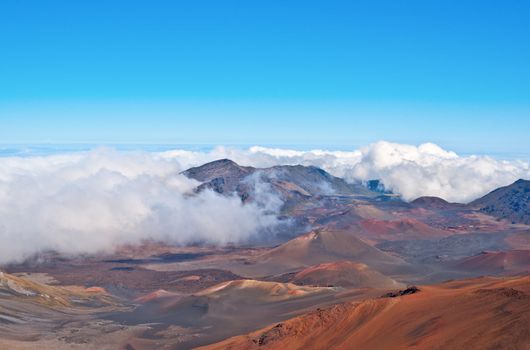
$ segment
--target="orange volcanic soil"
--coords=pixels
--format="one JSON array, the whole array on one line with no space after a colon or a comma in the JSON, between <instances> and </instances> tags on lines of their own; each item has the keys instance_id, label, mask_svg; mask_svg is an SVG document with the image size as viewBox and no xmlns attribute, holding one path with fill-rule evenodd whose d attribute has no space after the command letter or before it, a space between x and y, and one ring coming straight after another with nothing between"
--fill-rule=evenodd
<instances>
[{"instance_id":1,"label":"orange volcanic soil","mask_svg":"<svg viewBox=\"0 0 530 350\"><path fill-rule=\"evenodd\" d=\"M448 282L440 285L420 287L420 291L413 294L391 298L370 299L359 303L354 302L340 304L327 309L312 312L247 335L231 338L219 343L204 347L203 350L228 349L411 349L530 349L530 276L514 278L482 278Z\"/></svg>"},{"instance_id":2,"label":"orange volcanic soil","mask_svg":"<svg viewBox=\"0 0 530 350\"><path fill-rule=\"evenodd\" d=\"M336 286L362 288L371 288L392 289L404 287L403 285L388 277L374 270L370 269L367 265L348 261L337 261L339 262L325 263L307 268L295 274L291 282L297 284L323 286Z\"/></svg>"},{"instance_id":3,"label":"orange volcanic soil","mask_svg":"<svg viewBox=\"0 0 530 350\"><path fill-rule=\"evenodd\" d=\"M390 271L394 272L400 270L410 268L409 264L397 257L391 255L371 246L355 236L352 232L339 230L321 229L323 230L315 230L291 240L261 255L257 259L257 263L263 265L263 271L271 274L276 273L290 272L294 270L298 270L322 263L335 262L341 260L347 260L364 263L372 268L385 273Z\"/></svg>"},{"instance_id":4,"label":"orange volcanic soil","mask_svg":"<svg viewBox=\"0 0 530 350\"><path fill-rule=\"evenodd\" d=\"M465 258L456 263L455 267L463 270L477 272L485 271L486 272L511 272L515 273L530 272L530 250L509 250L511 251L489 252L483 252L475 256Z\"/></svg>"},{"instance_id":5,"label":"orange volcanic soil","mask_svg":"<svg viewBox=\"0 0 530 350\"><path fill-rule=\"evenodd\" d=\"M361 221L360 225L362 230L369 238L377 240L383 239L387 240L416 239L421 239L438 238L447 236L447 232L434 228L418 220L410 218L404 218L404 219L388 221L389 220L381 220L369 219Z\"/></svg>"}]
</instances>

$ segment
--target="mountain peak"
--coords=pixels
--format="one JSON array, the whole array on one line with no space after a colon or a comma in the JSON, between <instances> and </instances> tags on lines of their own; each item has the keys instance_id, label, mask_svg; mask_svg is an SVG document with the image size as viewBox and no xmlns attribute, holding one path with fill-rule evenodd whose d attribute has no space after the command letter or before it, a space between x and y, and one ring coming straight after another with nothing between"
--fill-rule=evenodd
<instances>
[{"instance_id":1,"label":"mountain peak","mask_svg":"<svg viewBox=\"0 0 530 350\"><path fill-rule=\"evenodd\" d=\"M530 180L526 180L521 178L519 179L512 184L514 185L526 185L530 186Z\"/></svg>"},{"instance_id":2,"label":"mountain peak","mask_svg":"<svg viewBox=\"0 0 530 350\"><path fill-rule=\"evenodd\" d=\"M220 164L225 165L223 164L230 165L239 166L238 164L230 159L226 158L221 159L217 160L216 160L206 164L216 165L214 164Z\"/></svg>"},{"instance_id":3,"label":"mountain peak","mask_svg":"<svg viewBox=\"0 0 530 350\"><path fill-rule=\"evenodd\" d=\"M450 209L450 208L462 206L462 204L455 203L451 203L447 201L442 198L433 196L422 196L412 201L411 204L416 206L433 209Z\"/></svg>"},{"instance_id":4,"label":"mountain peak","mask_svg":"<svg viewBox=\"0 0 530 350\"><path fill-rule=\"evenodd\" d=\"M216 178L225 177L238 177L243 176L253 171L255 168L247 167L243 167L239 165L233 161L225 158L213 161L200 166L191 168L181 173L186 176L194 179L201 182L207 182L212 180Z\"/></svg>"},{"instance_id":5,"label":"mountain peak","mask_svg":"<svg viewBox=\"0 0 530 350\"><path fill-rule=\"evenodd\" d=\"M189 171L193 169L203 169L220 168L224 168L231 167L240 168L241 166L235 162L229 159L225 158L224 159L220 159L209 162L197 167L191 168L186 171Z\"/></svg>"}]
</instances>

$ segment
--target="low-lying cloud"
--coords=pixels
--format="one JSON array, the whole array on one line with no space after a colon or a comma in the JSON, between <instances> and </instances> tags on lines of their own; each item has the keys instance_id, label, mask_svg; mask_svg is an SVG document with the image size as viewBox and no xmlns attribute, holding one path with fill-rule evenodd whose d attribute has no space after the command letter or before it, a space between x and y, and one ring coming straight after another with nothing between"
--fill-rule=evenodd
<instances>
[{"instance_id":1,"label":"low-lying cloud","mask_svg":"<svg viewBox=\"0 0 530 350\"><path fill-rule=\"evenodd\" d=\"M0 263L22 260L39 251L53 250L64 253L87 253L108 252L122 244L133 244L149 239L184 245L197 242L220 244L245 242L269 231L278 223L276 216L280 205L258 185L257 201L243 205L237 196L222 196L208 189L197 194L192 191L199 183L179 174L182 169L177 159L164 159L154 154L138 153L123 153L110 150L98 150L84 154L79 154L29 158L0 158Z\"/></svg>"},{"instance_id":2,"label":"low-lying cloud","mask_svg":"<svg viewBox=\"0 0 530 350\"><path fill-rule=\"evenodd\" d=\"M65 253L92 253L109 251L121 244L138 243L149 238L182 245L198 242L218 244L247 242L264 234L273 232L279 223L277 217L282 201L256 176L247 180L255 190L253 203L242 204L237 196L222 196L209 190L197 194L192 191L199 183L179 174L182 170L221 158L229 158L242 165L261 167L289 164L314 165L351 182L380 179L388 189L401 194L406 201L425 195L438 196L450 201L468 202L500 186L507 185L519 178L530 178L530 164L519 161L502 161L486 156L461 156L429 143L416 146L384 142L379 142L360 149L349 151L332 151L320 150L302 151L256 147L242 150L233 148L219 147L207 152L176 150L156 153L140 152L124 152L108 149L100 149L89 152L33 157L0 157L0 263L23 259L39 251L54 250Z\"/></svg>"}]
</instances>

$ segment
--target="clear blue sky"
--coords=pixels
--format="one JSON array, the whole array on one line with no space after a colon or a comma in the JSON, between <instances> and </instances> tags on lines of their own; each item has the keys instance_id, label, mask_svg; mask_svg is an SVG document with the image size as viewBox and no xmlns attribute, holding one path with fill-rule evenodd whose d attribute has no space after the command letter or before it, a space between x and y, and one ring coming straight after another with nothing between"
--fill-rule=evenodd
<instances>
[{"instance_id":1,"label":"clear blue sky","mask_svg":"<svg viewBox=\"0 0 530 350\"><path fill-rule=\"evenodd\" d=\"M474 152L530 151L530 1L307 1L242 1L78 0L1 0L0 5L0 143L77 142L100 143L178 143L360 145L381 139L414 143L433 141L451 149Z\"/></svg>"}]
</instances>

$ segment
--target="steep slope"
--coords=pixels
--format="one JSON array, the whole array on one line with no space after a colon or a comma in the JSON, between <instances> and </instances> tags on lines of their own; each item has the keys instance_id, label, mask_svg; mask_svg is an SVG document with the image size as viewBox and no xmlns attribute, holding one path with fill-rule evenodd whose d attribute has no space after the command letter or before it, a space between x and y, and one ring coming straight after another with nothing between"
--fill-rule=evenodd
<instances>
[{"instance_id":1,"label":"steep slope","mask_svg":"<svg viewBox=\"0 0 530 350\"><path fill-rule=\"evenodd\" d=\"M228 194L234 192L243 192L244 189L240 188L242 180L249 175L255 172L256 169L251 167L243 167L228 159L222 159L213 162L207 163L198 167L191 168L181 173L186 176L202 183L198 188L199 191L208 188L222 194Z\"/></svg>"},{"instance_id":2,"label":"steep slope","mask_svg":"<svg viewBox=\"0 0 530 350\"><path fill-rule=\"evenodd\" d=\"M293 239L255 258L255 264L261 266L263 273L275 274L295 271L318 264L346 260L363 263L383 273L394 273L411 268L405 261L385 253L369 245L358 238L350 231L326 229L313 231Z\"/></svg>"},{"instance_id":3,"label":"steep slope","mask_svg":"<svg viewBox=\"0 0 530 350\"><path fill-rule=\"evenodd\" d=\"M293 283L299 285L328 286L335 286L361 288L394 289L406 287L404 285L374 270L370 269L367 265L348 261L337 261L339 262L325 263L309 267L295 274L291 281Z\"/></svg>"},{"instance_id":4,"label":"steep slope","mask_svg":"<svg viewBox=\"0 0 530 350\"><path fill-rule=\"evenodd\" d=\"M521 179L508 186L499 188L484 196L468 204L472 208L477 209L484 213L494 216L501 219L505 219L511 222L516 223L530 224L530 181Z\"/></svg>"},{"instance_id":5,"label":"steep slope","mask_svg":"<svg viewBox=\"0 0 530 350\"><path fill-rule=\"evenodd\" d=\"M530 277L500 279L488 278L451 282L436 286L421 287L418 293L390 298L370 299L360 303L344 303L321 311L321 309L245 336L234 337L223 342L200 348L204 350L225 349L408 349L524 349L530 348Z\"/></svg>"},{"instance_id":6,"label":"steep slope","mask_svg":"<svg viewBox=\"0 0 530 350\"><path fill-rule=\"evenodd\" d=\"M293 166L276 166L271 168L263 169L263 173L275 183L278 184L282 182L286 182L295 184L311 195L363 195L372 195L372 192L362 185L352 185L347 183L342 179L331 175L322 169L312 166L306 166L297 165Z\"/></svg>"}]
</instances>

